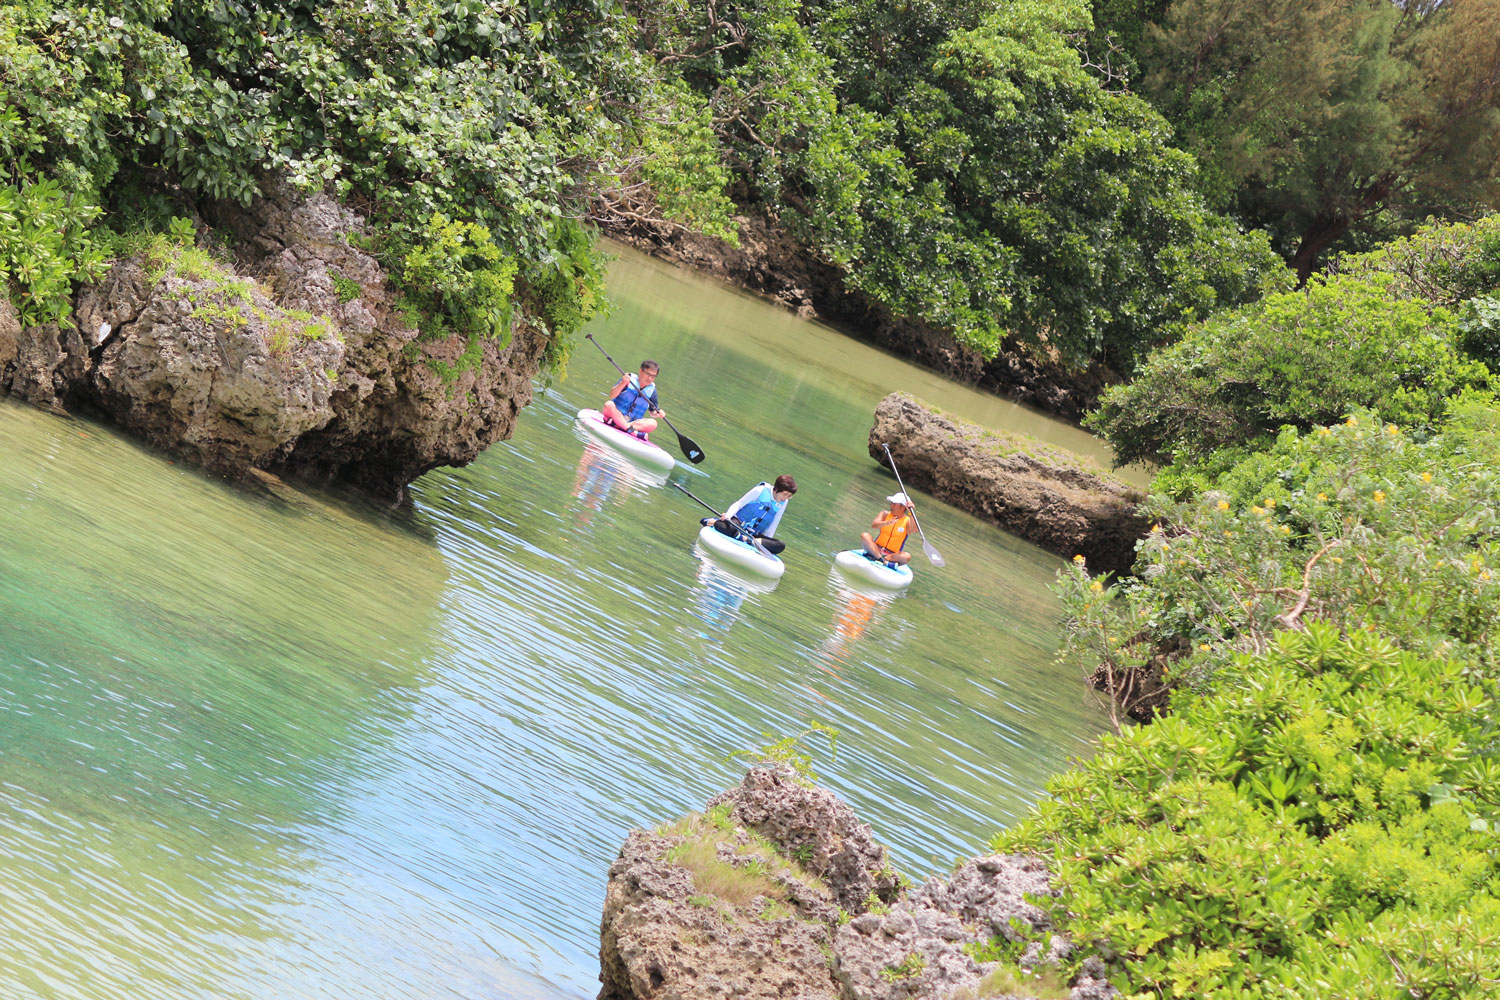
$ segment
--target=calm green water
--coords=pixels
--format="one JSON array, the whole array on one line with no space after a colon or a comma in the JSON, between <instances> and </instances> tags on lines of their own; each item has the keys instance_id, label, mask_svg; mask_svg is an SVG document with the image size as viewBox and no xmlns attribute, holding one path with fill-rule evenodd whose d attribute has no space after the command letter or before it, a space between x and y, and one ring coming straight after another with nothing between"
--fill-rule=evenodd
<instances>
[{"instance_id":1,"label":"calm green water","mask_svg":"<svg viewBox=\"0 0 1500 1000\"><path fill-rule=\"evenodd\" d=\"M1019 815L1068 756L1083 752L1104 720L1076 677L1052 666L1057 608L1045 588L1059 561L931 500L921 507L929 537L948 558L943 572L918 559L916 584L895 600L857 594L830 573L831 553L853 542L894 484L863 452L874 403L889 389L910 388L952 410L999 422L1010 415L1067 443L1077 434L959 388L755 301L627 254L612 272L617 311L593 329L621 362L657 357L668 414L709 453L704 465L671 474L705 499L725 504L758 479L789 471L802 486L783 523L789 571L774 589L752 587L693 554L698 512L687 498L581 438L571 420L614 376L586 342L574 354L570 376L527 409L515 437L466 469L428 475L417 485L415 509L392 513L294 489L237 489L171 463L99 427L0 401L0 913L0 998L372 998L587 997L597 991L597 931L607 869L627 831L696 807L738 776L726 755L822 719L843 732L836 758L817 748L824 780L852 802L913 875L944 867Z\"/></svg>"}]
</instances>

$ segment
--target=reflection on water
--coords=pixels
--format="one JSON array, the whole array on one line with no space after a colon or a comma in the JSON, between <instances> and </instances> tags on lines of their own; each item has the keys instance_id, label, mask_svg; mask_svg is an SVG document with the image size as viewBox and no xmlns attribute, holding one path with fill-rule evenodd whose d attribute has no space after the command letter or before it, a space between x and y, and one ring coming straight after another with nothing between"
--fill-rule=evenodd
<instances>
[{"instance_id":1,"label":"reflection on water","mask_svg":"<svg viewBox=\"0 0 1500 1000\"><path fill-rule=\"evenodd\" d=\"M583 527L608 503L622 503L633 496L641 497L650 487L658 487L666 483L669 474L640 466L575 429L575 436L582 441L583 447L571 493L578 499L576 526Z\"/></svg>"},{"instance_id":2,"label":"reflection on water","mask_svg":"<svg viewBox=\"0 0 1500 1000\"><path fill-rule=\"evenodd\" d=\"M740 610L747 597L773 592L779 582L751 578L733 571L716 563L708 552L695 542L694 553L699 561L692 607L694 616L709 631L699 631L702 638L720 638L740 618Z\"/></svg>"},{"instance_id":3,"label":"reflection on water","mask_svg":"<svg viewBox=\"0 0 1500 1000\"><path fill-rule=\"evenodd\" d=\"M830 570L829 585L835 596L835 618L828 636L817 648L813 659L821 669L835 677L841 677L839 671L848 661L851 653L858 642L875 620L882 605L899 598L900 594L861 589L851 584L836 568Z\"/></svg>"},{"instance_id":4,"label":"reflection on water","mask_svg":"<svg viewBox=\"0 0 1500 1000\"><path fill-rule=\"evenodd\" d=\"M858 593L829 574L833 553L854 544L894 484L864 453L871 411L885 391L918 383L924 375L883 355L875 365L837 336L717 287L630 256L611 273L617 311L593 329L618 357L658 357L674 422L706 449L706 462L656 477L575 433L574 414L615 381L600 359L575 355L571 380L545 391L523 415L516 437L464 468L431 473L414 485L415 509L394 514L292 488L238 489L170 463L99 428L0 401L0 907L14 931L0 945L0 997L83 1000L586 998L596 992L598 924L607 870L628 830L695 808L739 774L729 755L821 720L841 730L838 755L817 768L916 876L971 852L1033 802L1046 777L1087 746L1105 722L1077 679L1055 667L1057 604L1045 588L1060 561L932 500L923 502L923 527L949 558L946 570L916 564L912 588L894 599ZM774 587L754 585L694 551L701 510L668 481L717 498L784 471L801 487L778 531L788 572ZM953 389L948 408L984 410L987 398Z\"/></svg>"}]
</instances>

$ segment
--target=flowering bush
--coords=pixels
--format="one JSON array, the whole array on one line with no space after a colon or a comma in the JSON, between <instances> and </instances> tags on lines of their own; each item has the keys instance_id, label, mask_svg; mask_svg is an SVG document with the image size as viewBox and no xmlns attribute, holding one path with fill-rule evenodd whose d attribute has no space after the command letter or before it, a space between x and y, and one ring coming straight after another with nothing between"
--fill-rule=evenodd
<instances>
[{"instance_id":1,"label":"flowering bush","mask_svg":"<svg viewBox=\"0 0 1500 1000\"><path fill-rule=\"evenodd\" d=\"M1488 674L1497 666L1493 646L1500 624L1500 412L1478 400L1456 406L1454 418L1441 434L1421 442L1366 410L1304 434L1287 429L1270 449L1245 459L1217 480L1217 488L1180 502L1154 494L1142 510L1158 522L1139 548L1134 578L1106 585L1077 564L1058 583L1067 611L1069 654L1088 666L1104 664L1108 675L1125 679L1167 647L1192 651L1172 667L1170 681L1200 686L1237 653L1267 651L1276 633L1315 618L1345 631L1378 630L1406 649L1449 658Z\"/></svg>"}]
</instances>

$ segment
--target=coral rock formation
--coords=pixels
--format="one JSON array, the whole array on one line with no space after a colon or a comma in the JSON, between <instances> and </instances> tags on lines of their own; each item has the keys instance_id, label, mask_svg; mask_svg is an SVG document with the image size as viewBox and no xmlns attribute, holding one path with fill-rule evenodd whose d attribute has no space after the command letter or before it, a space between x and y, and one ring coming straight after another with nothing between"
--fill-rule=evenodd
<instances>
[{"instance_id":1,"label":"coral rock formation","mask_svg":"<svg viewBox=\"0 0 1500 1000\"><path fill-rule=\"evenodd\" d=\"M986 856L963 863L952 875L907 892L866 825L833 793L801 783L786 769L754 768L739 786L713 799L704 810L655 831L633 831L610 871L601 932L601 1000L694 1000L720 996L791 1000L894 1000L917 997L951 1000L1006 995L1020 998L1046 974L1055 977L1072 948L1033 900L1052 895L1045 868L1035 857ZM1072 1000L1104 1000L1114 995L1097 960L1089 959L1066 990Z\"/></svg>"},{"instance_id":2,"label":"coral rock formation","mask_svg":"<svg viewBox=\"0 0 1500 1000\"><path fill-rule=\"evenodd\" d=\"M547 346L544 335L519 323L508 346L485 340L477 365L454 365L468 345L462 337L423 338L403 320L378 262L348 238L363 227L359 217L324 194L303 198L281 187L246 209L226 209L215 225L236 238L233 267L179 268L170 260L131 259L117 264L100 284L81 290L70 323L21 330L8 303L0 305L0 394L10 393L44 407L90 411L161 448L219 473L237 477L257 468L352 484L396 498L414 478L437 465L462 465L511 433ZM340 295L334 279L360 290L356 297ZM446 380L437 371L441 361L459 372Z\"/></svg>"},{"instance_id":3,"label":"coral rock formation","mask_svg":"<svg viewBox=\"0 0 1500 1000\"><path fill-rule=\"evenodd\" d=\"M1134 561L1135 543L1146 534L1147 523L1135 510L1140 493L1075 456L1013 436L1000 434L931 410L906 394L892 393L877 406L868 444L869 455L888 465L882 445L887 443L906 483L976 515L1025 540L1063 556L1084 555L1090 571L1127 573Z\"/></svg>"}]
</instances>

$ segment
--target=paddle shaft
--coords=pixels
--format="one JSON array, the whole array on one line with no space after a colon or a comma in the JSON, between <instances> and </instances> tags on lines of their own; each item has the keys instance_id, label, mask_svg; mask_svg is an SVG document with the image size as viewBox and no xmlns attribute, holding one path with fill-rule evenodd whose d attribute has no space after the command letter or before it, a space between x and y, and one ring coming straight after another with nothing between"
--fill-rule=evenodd
<instances>
[{"instance_id":1,"label":"paddle shaft","mask_svg":"<svg viewBox=\"0 0 1500 1000\"><path fill-rule=\"evenodd\" d=\"M714 508L688 490L679 483L673 481L672 485L677 489L720 518L726 517L725 515Z\"/></svg>"},{"instance_id":2,"label":"paddle shaft","mask_svg":"<svg viewBox=\"0 0 1500 1000\"><path fill-rule=\"evenodd\" d=\"M664 414L660 414L661 418L679 439L679 446L691 462L695 464L702 461L704 454L701 448L693 441L681 433ZM592 334L586 334L585 338L597 347L610 363L622 376L628 378L628 374L614 360L602 346L597 343Z\"/></svg>"},{"instance_id":3,"label":"paddle shaft","mask_svg":"<svg viewBox=\"0 0 1500 1000\"><path fill-rule=\"evenodd\" d=\"M925 553L934 565L943 566L943 559L941 555L926 539L918 518L915 513L914 507L909 507L914 523L918 529ZM886 454L890 466L898 481L898 485L904 495L906 491L888 445L882 442L882 447Z\"/></svg>"}]
</instances>

